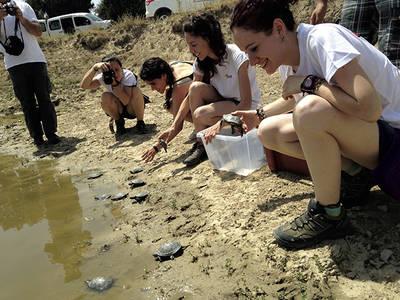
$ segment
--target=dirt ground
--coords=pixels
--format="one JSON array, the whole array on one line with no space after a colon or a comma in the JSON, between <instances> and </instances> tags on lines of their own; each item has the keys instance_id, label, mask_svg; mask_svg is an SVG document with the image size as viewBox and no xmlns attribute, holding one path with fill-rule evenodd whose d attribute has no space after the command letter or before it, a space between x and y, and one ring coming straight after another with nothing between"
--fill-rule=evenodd
<instances>
[{"instance_id":1,"label":"dirt ground","mask_svg":"<svg viewBox=\"0 0 400 300\"><path fill-rule=\"evenodd\" d=\"M154 249L163 242L175 240L186 246L184 254L172 261L160 263L156 269L144 274L142 280L153 287L154 297L164 299L399 299L400 287L400 240L399 205L376 188L371 192L371 200L365 207L348 210L354 233L343 239L323 242L312 248L298 251L288 251L275 244L272 233L275 228L303 212L313 194L313 185L309 178L283 172L273 173L265 167L245 177L230 173L213 170L208 161L193 168L186 168L182 162L193 144L187 140L191 127L186 124L182 133L169 145L168 153L160 152L152 163L146 164L139 159L142 151L154 143L159 132L169 127L171 116L162 109L163 98L140 82L140 87L153 101L145 109L145 121L152 130L146 135L136 134L133 128L137 121L127 121L127 127L132 129L118 142L108 129L108 119L99 106L100 90L90 92L79 89L79 83L84 73L103 56L113 53L120 56L125 67L139 73L141 64L147 57L160 56L167 60L192 59L178 28L185 16L175 16L164 22L130 20L126 18L106 31L99 31L62 38L41 40L41 45L48 60L49 71L54 87L52 97L55 102L58 118L58 132L62 139L60 144L52 147L48 145L38 149L32 145L24 122L18 114L20 107L13 95L7 72L3 71L0 80L0 112L5 115L0 124L1 152L17 154L30 160L57 159L60 173L75 174L92 170L101 170L108 180L119 183L121 191L128 191L132 197L137 191L130 190L127 182L136 177L147 181L145 189L150 195L142 204L132 204L129 199L118 202L122 215L112 226L113 230L107 238L118 246L123 239L134 246L138 243ZM262 104L272 101L280 95L281 82L277 74L269 78L257 69L258 82L262 91ZM231 4L227 3L213 11L220 18L227 42L231 41L228 25ZM306 21L313 7L313 1L302 0L295 8L297 21ZM334 21L339 15L341 1L333 1L328 12L327 21ZM143 166L144 172L132 176L128 171L135 166Z\"/></svg>"}]
</instances>

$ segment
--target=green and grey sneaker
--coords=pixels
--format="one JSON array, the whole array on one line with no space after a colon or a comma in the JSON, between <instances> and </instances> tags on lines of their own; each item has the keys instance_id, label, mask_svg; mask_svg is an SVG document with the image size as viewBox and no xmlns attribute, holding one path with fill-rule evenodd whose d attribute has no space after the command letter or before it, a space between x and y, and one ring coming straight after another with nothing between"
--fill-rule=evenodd
<instances>
[{"instance_id":1,"label":"green and grey sneaker","mask_svg":"<svg viewBox=\"0 0 400 300\"><path fill-rule=\"evenodd\" d=\"M367 204L371 188L374 186L372 175L370 170L363 167L361 171L357 175L352 176L343 171L342 170L341 176L340 201L345 208L350 208L356 206L361 206Z\"/></svg>"},{"instance_id":2,"label":"green and grey sneaker","mask_svg":"<svg viewBox=\"0 0 400 300\"><path fill-rule=\"evenodd\" d=\"M319 204L316 200L311 199L308 205L308 210L292 221L281 226L274 231L274 235L278 243L282 246L293 249L293 248L298 249L314 245L323 240L328 239L333 239L342 237L346 235L349 222L344 209L342 207L340 215L336 217L326 214L324 207Z\"/></svg>"}]
</instances>

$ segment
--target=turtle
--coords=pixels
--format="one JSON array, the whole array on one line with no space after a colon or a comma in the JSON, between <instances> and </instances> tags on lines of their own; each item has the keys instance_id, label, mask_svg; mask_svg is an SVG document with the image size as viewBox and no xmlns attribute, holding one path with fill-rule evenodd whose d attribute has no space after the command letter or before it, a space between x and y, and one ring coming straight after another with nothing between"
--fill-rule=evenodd
<instances>
[{"instance_id":1,"label":"turtle","mask_svg":"<svg viewBox=\"0 0 400 300\"><path fill-rule=\"evenodd\" d=\"M113 195L109 194L106 193L101 195L95 196L95 200L104 200L108 199Z\"/></svg>"},{"instance_id":2,"label":"turtle","mask_svg":"<svg viewBox=\"0 0 400 300\"><path fill-rule=\"evenodd\" d=\"M139 166L137 166L135 167L129 171L131 172L129 173L134 174L139 173L143 171L143 168Z\"/></svg>"},{"instance_id":3,"label":"turtle","mask_svg":"<svg viewBox=\"0 0 400 300\"><path fill-rule=\"evenodd\" d=\"M100 248L101 253L102 252L106 252L110 250L111 246L108 244L106 244Z\"/></svg>"},{"instance_id":4,"label":"turtle","mask_svg":"<svg viewBox=\"0 0 400 300\"><path fill-rule=\"evenodd\" d=\"M112 197L111 200L116 201L121 200L127 197L128 193L124 192L121 192L117 194Z\"/></svg>"},{"instance_id":5,"label":"turtle","mask_svg":"<svg viewBox=\"0 0 400 300\"><path fill-rule=\"evenodd\" d=\"M167 151L167 144L163 139L159 139L159 142L161 146L162 146L166 153Z\"/></svg>"},{"instance_id":6,"label":"turtle","mask_svg":"<svg viewBox=\"0 0 400 300\"><path fill-rule=\"evenodd\" d=\"M88 179L95 179L101 177L103 174L104 173L96 172L94 173L89 174Z\"/></svg>"},{"instance_id":7,"label":"turtle","mask_svg":"<svg viewBox=\"0 0 400 300\"><path fill-rule=\"evenodd\" d=\"M145 200L147 198L148 194L149 193L143 192L141 192L139 193L134 196L130 197L130 198L135 200L140 203L141 202Z\"/></svg>"},{"instance_id":8,"label":"turtle","mask_svg":"<svg viewBox=\"0 0 400 300\"><path fill-rule=\"evenodd\" d=\"M167 242L159 247L153 255L155 259L160 261L168 259L174 259L175 256L179 256L183 250L183 249L182 245L178 242Z\"/></svg>"},{"instance_id":9,"label":"turtle","mask_svg":"<svg viewBox=\"0 0 400 300\"><path fill-rule=\"evenodd\" d=\"M146 184L147 183L140 179L135 179L130 181L129 180L129 184L131 188L131 189L142 186Z\"/></svg>"},{"instance_id":10,"label":"turtle","mask_svg":"<svg viewBox=\"0 0 400 300\"><path fill-rule=\"evenodd\" d=\"M108 289L113 285L114 281L112 278L100 276L101 277L97 277L90 280L86 280L85 282L89 288L95 290L99 292L101 292Z\"/></svg>"},{"instance_id":11,"label":"turtle","mask_svg":"<svg viewBox=\"0 0 400 300\"><path fill-rule=\"evenodd\" d=\"M222 123L224 122L230 125L232 130L232 135L235 131L235 127L237 129L241 136L242 137L244 132L243 125L243 121L239 118L241 117L230 115L232 114L224 114L222 119L221 122L221 126L222 128Z\"/></svg>"}]
</instances>

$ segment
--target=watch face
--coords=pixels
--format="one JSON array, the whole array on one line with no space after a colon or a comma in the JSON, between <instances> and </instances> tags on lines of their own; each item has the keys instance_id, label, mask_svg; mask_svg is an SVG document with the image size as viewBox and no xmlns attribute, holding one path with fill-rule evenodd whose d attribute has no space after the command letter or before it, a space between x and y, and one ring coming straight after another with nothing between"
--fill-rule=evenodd
<instances>
[{"instance_id":1,"label":"watch face","mask_svg":"<svg viewBox=\"0 0 400 300\"><path fill-rule=\"evenodd\" d=\"M306 88L310 88L312 85L312 79L308 78L304 81L304 87Z\"/></svg>"}]
</instances>

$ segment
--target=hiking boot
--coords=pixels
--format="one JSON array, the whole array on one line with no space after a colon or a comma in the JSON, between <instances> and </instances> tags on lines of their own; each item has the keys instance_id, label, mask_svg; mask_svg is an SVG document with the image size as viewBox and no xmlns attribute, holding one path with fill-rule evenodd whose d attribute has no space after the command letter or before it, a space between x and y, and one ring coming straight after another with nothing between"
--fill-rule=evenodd
<instances>
[{"instance_id":1,"label":"hiking boot","mask_svg":"<svg viewBox=\"0 0 400 300\"><path fill-rule=\"evenodd\" d=\"M198 164L207 159L207 154L205 150L204 146L201 141L197 141L193 146L191 150L193 152L182 162L188 166L194 166Z\"/></svg>"},{"instance_id":2,"label":"hiking boot","mask_svg":"<svg viewBox=\"0 0 400 300\"><path fill-rule=\"evenodd\" d=\"M48 143L54 145L59 143L60 142L60 138L55 134L50 134L52 135L47 136Z\"/></svg>"},{"instance_id":3,"label":"hiking boot","mask_svg":"<svg viewBox=\"0 0 400 300\"><path fill-rule=\"evenodd\" d=\"M345 208L350 208L356 206L361 206L367 204L369 196L370 190L374 185L372 175L370 170L363 167L361 171L357 175L352 176L343 171L342 170L341 176L340 199L341 202Z\"/></svg>"},{"instance_id":4,"label":"hiking boot","mask_svg":"<svg viewBox=\"0 0 400 300\"><path fill-rule=\"evenodd\" d=\"M323 240L343 237L347 232L347 227L349 222L343 207L341 208L341 212L339 216L331 216L326 213L324 207L319 204L316 200L311 199L308 205L308 210L292 221L281 226L274 231L274 235L278 243L279 244L287 248L292 248L299 249L314 245Z\"/></svg>"},{"instance_id":5,"label":"hiking boot","mask_svg":"<svg viewBox=\"0 0 400 300\"><path fill-rule=\"evenodd\" d=\"M189 140L195 140L197 138L197 134L195 130L192 130L188 136Z\"/></svg>"},{"instance_id":6,"label":"hiking boot","mask_svg":"<svg viewBox=\"0 0 400 300\"><path fill-rule=\"evenodd\" d=\"M35 137L33 142L36 147L37 145L37 147L42 145L44 144L44 140L42 136L38 136L40 137Z\"/></svg>"},{"instance_id":7,"label":"hiking boot","mask_svg":"<svg viewBox=\"0 0 400 300\"><path fill-rule=\"evenodd\" d=\"M143 120L138 120L136 125L135 127L139 134L144 134L148 132L145 124Z\"/></svg>"},{"instance_id":8,"label":"hiking boot","mask_svg":"<svg viewBox=\"0 0 400 300\"><path fill-rule=\"evenodd\" d=\"M120 119L116 120L115 119L116 129L116 135L122 135L126 133L127 131L125 127L125 122L124 118L120 117Z\"/></svg>"}]
</instances>

